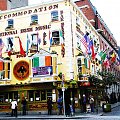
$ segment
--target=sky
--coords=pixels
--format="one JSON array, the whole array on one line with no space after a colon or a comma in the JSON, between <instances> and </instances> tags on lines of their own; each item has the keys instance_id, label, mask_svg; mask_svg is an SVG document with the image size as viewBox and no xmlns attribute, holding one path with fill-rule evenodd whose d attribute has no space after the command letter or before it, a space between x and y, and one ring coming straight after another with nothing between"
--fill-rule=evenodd
<instances>
[{"instance_id":1,"label":"sky","mask_svg":"<svg viewBox=\"0 0 120 120\"><path fill-rule=\"evenodd\" d=\"M96 8L98 12L106 24L109 29L113 35L115 39L117 42L118 46L120 46L120 28L119 30L120 24L120 15L119 10L120 12L120 6L119 8L120 4L120 0L91 0L92 3ZM29 0L29 5L40 3L48 1L56 1L54 0Z\"/></svg>"}]
</instances>

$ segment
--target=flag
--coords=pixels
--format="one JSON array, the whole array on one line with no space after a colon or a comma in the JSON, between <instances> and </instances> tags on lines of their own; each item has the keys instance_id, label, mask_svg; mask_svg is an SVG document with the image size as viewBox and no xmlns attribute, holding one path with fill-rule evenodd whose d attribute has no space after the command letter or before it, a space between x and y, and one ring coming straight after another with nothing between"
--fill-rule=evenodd
<instances>
[{"instance_id":1,"label":"flag","mask_svg":"<svg viewBox=\"0 0 120 120\"><path fill-rule=\"evenodd\" d=\"M13 46L13 43L10 37L8 39L8 44L10 47L11 50Z\"/></svg>"},{"instance_id":2,"label":"flag","mask_svg":"<svg viewBox=\"0 0 120 120\"><path fill-rule=\"evenodd\" d=\"M92 55L92 59L94 60L96 55L94 51L94 49L93 40L90 40L89 45L90 49L91 47Z\"/></svg>"},{"instance_id":3,"label":"flag","mask_svg":"<svg viewBox=\"0 0 120 120\"><path fill-rule=\"evenodd\" d=\"M30 41L28 34L27 35L27 46L26 51L26 55L28 55L28 53Z\"/></svg>"},{"instance_id":4,"label":"flag","mask_svg":"<svg viewBox=\"0 0 120 120\"><path fill-rule=\"evenodd\" d=\"M0 61L0 71L2 71L4 67L4 65L3 61Z\"/></svg>"},{"instance_id":5,"label":"flag","mask_svg":"<svg viewBox=\"0 0 120 120\"><path fill-rule=\"evenodd\" d=\"M51 56L40 56L42 57L37 57L33 58L33 67L37 67L50 66L52 65L52 60Z\"/></svg>"},{"instance_id":6,"label":"flag","mask_svg":"<svg viewBox=\"0 0 120 120\"><path fill-rule=\"evenodd\" d=\"M109 63L110 57L107 55L103 63L103 64L106 68L110 68L110 61Z\"/></svg>"},{"instance_id":7,"label":"flag","mask_svg":"<svg viewBox=\"0 0 120 120\"><path fill-rule=\"evenodd\" d=\"M105 50L100 52L99 55L101 57L101 61L102 59L104 61L107 55L108 54L106 54L109 49L107 49Z\"/></svg>"},{"instance_id":8,"label":"flag","mask_svg":"<svg viewBox=\"0 0 120 120\"><path fill-rule=\"evenodd\" d=\"M1 38L0 39L0 57L2 54L2 49L4 48L4 44Z\"/></svg>"},{"instance_id":9,"label":"flag","mask_svg":"<svg viewBox=\"0 0 120 120\"><path fill-rule=\"evenodd\" d=\"M24 49L23 51L22 43L19 37L18 36L19 40L20 50L20 54L24 56L25 58L26 55Z\"/></svg>"},{"instance_id":10,"label":"flag","mask_svg":"<svg viewBox=\"0 0 120 120\"><path fill-rule=\"evenodd\" d=\"M120 49L119 47L118 54L119 60L120 58Z\"/></svg>"},{"instance_id":11,"label":"flag","mask_svg":"<svg viewBox=\"0 0 120 120\"><path fill-rule=\"evenodd\" d=\"M49 37L50 43L49 52L52 44L52 33L53 32L49 31Z\"/></svg>"},{"instance_id":12,"label":"flag","mask_svg":"<svg viewBox=\"0 0 120 120\"><path fill-rule=\"evenodd\" d=\"M12 43L12 38L9 37L8 40L8 56L11 56L12 52L13 42Z\"/></svg>"},{"instance_id":13,"label":"flag","mask_svg":"<svg viewBox=\"0 0 120 120\"><path fill-rule=\"evenodd\" d=\"M115 62L116 58L116 55L113 51L113 54L111 56L111 61L114 62Z\"/></svg>"},{"instance_id":14,"label":"flag","mask_svg":"<svg viewBox=\"0 0 120 120\"><path fill-rule=\"evenodd\" d=\"M50 46L52 45L52 34L49 30L49 34Z\"/></svg>"},{"instance_id":15,"label":"flag","mask_svg":"<svg viewBox=\"0 0 120 120\"><path fill-rule=\"evenodd\" d=\"M60 43L63 44L64 43L63 38L62 31L60 29Z\"/></svg>"},{"instance_id":16,"label":"flag","mask_svg":"<svg viewBox=\"0 0 120 120\"><path fill-rule=\"evenodd\" d=\"M39 33L37 33L37 51L39 51L39 46L41 42L41 40L39 36Z\"/></svg>"},{"instance_id":17,"label":"flag","mask_svg":"<svg viewBox=\"0 0 120 120\"><path fill-rule=\"evenodd\" d=\"M118 64L119 66L120 64L120 58L117 58Z\"/></svg>"},{"instance_id":18,"label":"flag","mask_svg":"<svg viewBox=\"0 0 120 120\"><path fill-rule=\"evenodd\" d=\"M89 41L88 33L87 32L81 40L80 38L80 40L84 46L86 50L87 55L89 53L88 48L88 44L87 44Z\"/></svg>"}]
</instances>

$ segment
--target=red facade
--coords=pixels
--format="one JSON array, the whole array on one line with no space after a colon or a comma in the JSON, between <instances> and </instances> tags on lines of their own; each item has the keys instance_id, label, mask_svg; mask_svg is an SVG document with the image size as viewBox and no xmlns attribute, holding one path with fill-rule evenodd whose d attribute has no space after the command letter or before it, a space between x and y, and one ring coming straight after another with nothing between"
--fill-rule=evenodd
<instances>
[{"instance_id":1,"label":"red facade","mask_svg":"<svg viewBox=\"0 0 120 120\"><path fill-rule=\"evenodd\" d=\"M0 10L3 10L1 11L6 10L7 10L7 0L0 0Z\"/></svg>"}]
</instances>

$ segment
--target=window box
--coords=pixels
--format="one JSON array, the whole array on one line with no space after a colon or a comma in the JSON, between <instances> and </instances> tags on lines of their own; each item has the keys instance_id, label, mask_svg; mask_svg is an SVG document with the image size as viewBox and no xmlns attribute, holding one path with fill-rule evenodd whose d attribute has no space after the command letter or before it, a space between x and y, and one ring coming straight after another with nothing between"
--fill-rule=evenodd
<instances>
[{"instance_id":1,"label":"window box","mask_svg":"<svg viewBox=\"0 0 120 120\"><path fill-rule=\"evenodd\" d=\"M5 28L6 31L15 29L12 27L14 26L9 26Z\"/></svg>"}]
</instances>

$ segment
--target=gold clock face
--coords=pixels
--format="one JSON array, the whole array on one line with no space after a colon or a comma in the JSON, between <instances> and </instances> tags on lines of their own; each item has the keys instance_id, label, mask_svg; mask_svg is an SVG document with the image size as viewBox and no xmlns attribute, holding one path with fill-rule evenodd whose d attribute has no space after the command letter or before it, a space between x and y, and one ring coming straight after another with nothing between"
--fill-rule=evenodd
<instances>
[{"instance_id":1,"label":"gold clock face","mask_svg":"<svg viewBox=\"0 0 120 120\"><path fill-rule=\"evenodd\" d=\"M28 62L24 61L19 61L19 62L15 64L13 71L14 76L19 80L24 80L28 78L29 76L29 66Z\"/></svg>"}]
</instances>

